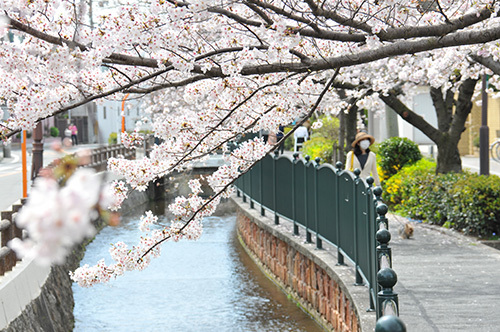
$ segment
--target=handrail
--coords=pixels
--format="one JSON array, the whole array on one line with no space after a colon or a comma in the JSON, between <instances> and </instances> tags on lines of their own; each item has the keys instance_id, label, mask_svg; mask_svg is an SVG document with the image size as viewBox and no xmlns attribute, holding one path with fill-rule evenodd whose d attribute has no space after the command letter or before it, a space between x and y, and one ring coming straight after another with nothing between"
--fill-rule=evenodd
<instances>
[{"instance_id":1,"label":"handrail","mask_svg":"<svg viewBox=\"0 0 500 332\"><path fill-rule=\"evenodd\" d=\"M250 170L236 181L237 195L242 196L245 203L249 199L250 207L254 209L254 203L259 204L261 216L270 211L274 216L275 224L279 224L280 217L289 220L294 223L294 234L298 235L301 228L305 232L306 242L312 243L314 234L317 249L321 249L324 241L336 247L338 264L344 264L344 257L352 262L355 268L357 286L367 283L370 301L368 310L377 312L377 319L385 315L399 315L398 295L392 291L397 279L392 267L391 250L388 244L390 237L386 215L388 207L380 201L382 192L380 187L373 188L374 179L370 177L365 180L359 178L360 170L351 171L343 170L342 163L337 163L335 167L328 164L319 165L319 158L312 162L308 156L300 160L296 152L293 159L275 153L275 157L268 155Z\"/></svg>"},{"instance_id":2,"label":"handrail","mask_svg":"<svg viewBox=\"0 0 500 332\"><path fill-rule=\"evenodd\" d=\"M17 213L26 201L26 199L22 199L19 203L12 205L10 211L1 211L0 216L0 276L3 276L7 272L11 271L20 259L15 254L7 245L8 242L15 238L23 239L24 235L22 229L18 228L14 221ZM135 150L125 148L121 143L113 145L92 149L90 157L90 163L86 165L81 165L78 167L87 167L92 168L99 172L105 170L107 165L107 160L112 157L122 156L127 159L135 159ZM58 161L54 161L48 165L47 168L54 167Z\"/></svg>"}]
</instances>

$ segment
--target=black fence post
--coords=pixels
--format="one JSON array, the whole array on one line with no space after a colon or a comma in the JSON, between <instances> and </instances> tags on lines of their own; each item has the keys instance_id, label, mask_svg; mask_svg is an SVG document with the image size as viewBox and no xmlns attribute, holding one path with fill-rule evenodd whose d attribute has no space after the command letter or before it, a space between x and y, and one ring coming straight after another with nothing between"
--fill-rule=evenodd
<instances>
[{"instance_id":1,"label":"black fence post","mask_svg":"<svg viewBox=\"0 0 500 332\"><path fill-rule=\"evenodd\" d=\"M393 291L393 287L397 282L397 275L392 268L392 258L391 249L388 245L391 238L391 235L387 227L387 219L385 216L388 210L387 205L380 203L376 209L378 216L378 222L379 230L377 231L376 238L379 244L377 247L377 256L379 268L377 275L377 279L378 283L382 289L378 294L377 319L386 315L390 315L399 316L399 309L398 294Z\"/></svg>"},{"instance_id":2,"label":"black fence post","mask_svg":"<svg viewBox=\"0 0 500 332\"><path fill-rule=\"evenodd\" d=\"M367 192L367 203L368 223L368 231L366 234L367 237L366 240L369 245L369 272L370 286L369 307L367 310L368 312L372 312L376 310L375 305L378 287L376 282L377 278L377 268L378 266L376 257L377 257L376 247L375 240L375 235L376 231L375 228L376 222L375 211L372 207L371 203L372 203L371 199L373 194L373 185L374 181L373 177L369 176L366 180L368 185Z\"/></svg>"},{"instance_id":3,"label":"black fence post","mask_svg":"<svg viewBox=\"0 0 500 332\"><path fill-rule=\"evenodd\" d=\"M320 237L319 236L319 231L318 202L318 169L320 165L321 158L316 156L315 161L315 181L314 185L315 191L314 190L315 198L315 217L316 237L316 248L318 249L322 249L322 241Z\"/></svg>"},{"instance_id":4,"label":"black fence post","mask_svg":"<svg viewBox=\"0 0 500 332\"><path fill-rule=\"evenodd\" d=\"M336 163L336 185L335 192L337 193L336 202L335 200L336 207L335 209L336 213L337 225L336 234L337 254L337 265L346 265L344 260L344 256L341 251L340 248L339 241L340 231L340 214L339 207L340 205L339 200L340 195L338 195L339 189L339 185L340 173L342 172L343 166L342 161L341 163L340 161Z\"/></svg>"},{"instance_id":5,"label":"black fence post","mask_svg":"<svg viewBox=\"0 0 500 332\"><path fill-rule=\"evenodd\" d=\"M396 316L388 315L382 317L378 319L375 327L375 332L406 332L406 327L402 320L398 317Z\"/></svg>"},{"instance_id":6,"label":"black fence post","mask_svg":"<svg viewBox=\"0 0 500 332\"><path fill-rule=\"evenodd\" d=\"M261 160L258 165L259 165L260 171L260 180L259 178L260 184L260 191L259 189L260 197L260 212L261 216L263 216L265 215L265 211L263 203L264 202L263 191L263 179L264 175L263 168L263 160L265 159L261 159Z\"/></svg>"},{"instance_id":7,"label":"black fence post","mask_svg":"<svg viewBox=\"0 0 500 332\"><path fill-rule=\"evenodd\" d=\"M252 191L253 175L253 171L251 168L248 172L249 176L250 176L249 193L249 198L250 208L253 209L254 207L254 202L252 198Z\"/></svg>"},{"instance_id":8,"label":"black fence post","mask_svg":"<svg viewBox=\"0 0 500 332\"><path fill-rule=\"evenodd\" d=\"M359 271L359 264L358 266L359 258L359 245L357 237L358 231L358 223L359 223L357 211L358 202L359 198L357 194L357 186L360 180L360 176L361 170L357 168L354 171L355 179L353 183L353 190L354 194L353 205L353 213L354 219L353 224L355 237L354 235L354 250L355 272L355 285L360 286L364 285L363 279Z\"/></svg>"},{"instance_id":9,"label":"black fence post","mask_svg":"<svg viewBox=\"0 0 500 332\"><path fill-rule=\"evenodd\" d=\"M293 226L293 234L297 236L299 235L299 227L296 220L296 206L295 202L296 198L295 191L296 193L295 184L295 175L296 171L295 167L299 159L299 153L295 152L293 155L292 168L292 196Z\"/></svg>"},{"instance_id":10,"label":"black fence post","mask_svg":"<svg viewBox=\"0 0 500 332\"><path fill-rule=\"evenodd\" d=\"M279 217L277 211L277 199L278 195L277 194L277 190L278 186L277 181L276 162L279 156L279 151L277 148L274 152L273 165L273 193L273 202L274 218L274 222L277 226L279 223Z\"/></svg>"},{"instance_id":11,"label":"black fence post","mask_svg":"<svg viewBox=\"0 0 500 332\"><path fill-rule=\"evenodd\" d=\"M309 204L308 199L307 190L308 186L307 175L307 169L310 165L310 156L306 154L305 158L306 162L306 166L304 168L304 202L305 200L304 209L306 233L306 243L312 243L312 235L309 228L309 220L308 216L309 212L308 205Z\"/></svg>"}]
</instances>

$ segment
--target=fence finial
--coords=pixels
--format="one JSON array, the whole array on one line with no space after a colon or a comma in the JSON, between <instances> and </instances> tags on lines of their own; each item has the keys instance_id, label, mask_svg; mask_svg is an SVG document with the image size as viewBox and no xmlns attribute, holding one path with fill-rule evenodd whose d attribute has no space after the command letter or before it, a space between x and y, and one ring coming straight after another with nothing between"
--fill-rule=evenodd
<instances>
[{"instance_id":1,"label":"fence finial","mask_svg":"<svg viewBox=\"0 0 500 332\"><path fill-rule=\"evenodd\" d=\"M367 183L369 188L372 188L374 181L373 177L370 176L366 178L366 183Z\"/></svg>"},{"instance_id":2,"label":"fence finial","mask_svg":"<svg viewBox=\"0 0 500 332\"><path fill-rule=\"evenodd\" d=\"M375 207L376 206L382 201L381 194L382 196L382 188L379 186L378 186L373 189L373 193L375 197L374 199L375 203Z\"/></svg>"},{"instance_id":3,"label":"fence finial","mask_svg":"<svg viewBox=\"0 0 500 332\"><path fill-rule=\"evenodd\" d=\"M397 316L387 315L389 316L384 316L379 319L376 324L375 331L376 332L406 332L406 327L402 320L398 317Z\"/></svg>"}]
</instances>

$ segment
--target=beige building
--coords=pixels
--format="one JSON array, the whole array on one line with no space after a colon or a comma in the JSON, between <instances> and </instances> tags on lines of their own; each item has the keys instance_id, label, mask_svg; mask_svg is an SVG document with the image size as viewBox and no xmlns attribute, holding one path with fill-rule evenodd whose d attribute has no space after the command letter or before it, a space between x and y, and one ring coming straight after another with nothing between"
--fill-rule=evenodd
<instances>
[{"instance_id":1,"label":"beige building","mask_svg":"<svg viewBox=\"0 0 500 332\"><path fill-rule=\"evenodd\" d=\"M466 129L462 136L458 146L461 155L472 155L479 156L479 133L482 119L481 118L482 112L481 107L474 103L470 114L466 124ZM500 138L500 98L496 99L489 97L488 100L488 113L487 118L489 130L489 144L493 143L498 138Z\"/></svg>"}]
</instances>

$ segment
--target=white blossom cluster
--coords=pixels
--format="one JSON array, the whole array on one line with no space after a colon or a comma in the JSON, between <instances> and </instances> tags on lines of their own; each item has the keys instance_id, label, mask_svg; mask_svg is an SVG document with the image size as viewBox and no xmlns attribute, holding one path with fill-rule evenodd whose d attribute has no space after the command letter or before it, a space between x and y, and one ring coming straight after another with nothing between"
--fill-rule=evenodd
<instances>
[{"instance_id":1,"label":"white blossom cluster","mask_svg":"<svg viewBox=\"0 0 500 332\"><path fill-rule=\"evenodd\" d=\"M37 260L40 264L49 265L53 263L63 263L66 256L73 245L81 242L84 238L94 236L95 230L91 220L97 217L96 206L107 206L115 203L110 190L102 185L100 177L96 176L93 170L87 169L78 169L70 178L64 187L60 187L55 179L47 177L37 177L27 202L17 215L16 223L19 227L27 230L29 236L23 240L15 238L8 244L19 256Z\"/></svg>"}]
</instances>

